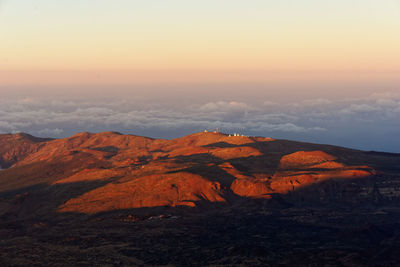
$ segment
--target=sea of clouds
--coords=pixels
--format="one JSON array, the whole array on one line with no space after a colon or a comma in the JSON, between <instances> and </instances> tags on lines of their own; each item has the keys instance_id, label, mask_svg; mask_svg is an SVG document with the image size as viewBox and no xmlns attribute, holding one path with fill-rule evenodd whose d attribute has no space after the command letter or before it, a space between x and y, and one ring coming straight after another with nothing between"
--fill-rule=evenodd
<instances>
[{"instance_id":1,"label":"sea of clouds","mask_svg":"<svg viewBox=\"0 0 400 267\"><path fill-rule=\"evenodd\" d=\"M78 99L31 97L0 98L0 133L26 132L36 136L57 138L69 136L80 131L99 132L109 130L161 138L172 138L207 129L212 130L218 128L224 132L236 132L246 134L333 144L369 150L380 150L400 152L400 99L400 94L390 92L372 94L362 98L330 99L321 98L281 103L268 100L247 101L218 99L213 101L200 100L196 101L180 101L174 100L158 101L135 99Z\"/></svg>"}]
</instances>

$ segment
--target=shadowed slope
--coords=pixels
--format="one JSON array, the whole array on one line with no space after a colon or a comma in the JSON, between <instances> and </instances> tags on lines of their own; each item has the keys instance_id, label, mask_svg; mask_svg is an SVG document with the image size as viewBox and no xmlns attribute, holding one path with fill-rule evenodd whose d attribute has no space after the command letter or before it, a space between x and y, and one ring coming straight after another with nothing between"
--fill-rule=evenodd
<instances>
[{"instance_id":1,"label":"shadowed slope","mask_svg":"<svg viewBox=\"0 0 400 267\"><path fill-rule=\"evenodd\" d=\"M0 172L0 191L18 190L40 184L48 185L50 191L55 185L65 185L77 183L101 183L100 187L90 188L82 194L77 196L71 192L71 198L57 209L62 212L75 212L92 213L123 209L163 206L195 206L198 201L215 202L231 202L240 197L268 199L275 194L286 194L305 187L318 184L326 180L364 178L374 175L376 171L364 164L353 164L371 161L364 152L331 146L304 143L258 137L232 136L219 133L198 133L171 140L155 139L112 132L96 133L80 133L68 138L55 140L41 140L37 144L34 140L8 135L11 144L26 144L26 149L21 158L16 158L15 167ZM1 156L7 155L12 150L9 146L9 150L3 149ZM374 154L373 157L384 157Z\"/></svg>"},{"instance_id":2,"label":"shadowed slope","mask_svg":"<svg viewBox=\"0 0 400 267\"><path fill-rule=\"evenodd\" d=\"M35 149L22 152L11 168L0 171L0 266L66 265L124 265L230 266L293 266L325 265L328 261L333 266L395 266L398 262L400 202L400 156L383 153L372 153L332 146L263 138L229 136L216 133L200 133L172 140L161 140L109 132L97 134L81 133L69 138L38 142L22 139ZM22 142L18 136L8 136L9 148L18 147ZM0 150L0 157L7 154L8 150Z\"/></svg>"}]
</instances>

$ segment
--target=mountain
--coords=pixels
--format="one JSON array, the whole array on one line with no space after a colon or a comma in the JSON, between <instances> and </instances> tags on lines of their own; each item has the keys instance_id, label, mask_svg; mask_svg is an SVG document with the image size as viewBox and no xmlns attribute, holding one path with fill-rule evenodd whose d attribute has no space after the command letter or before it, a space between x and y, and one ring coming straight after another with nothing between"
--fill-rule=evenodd
<instances>
[{"instance_id":1,"label":"mountain","mask_svg":"<svg viewBox=\"0 0 400 267\"><path fill-rule=\"evenodd\" d=\"M254 264L298 262L296 252L280 252L281 245L304 244L299 247L307 252L302 256L311 258L312 250L303 236L275 242L275 256L268 261L270 244L257 232L262 229L275 236L295 229L314 235L320 232L323 244L331 248L314 257L319 260L327 256L324 253L342 254L346 262L368 262L366 255L354 252L354 241L344 243L353 249L338 250L333 237L341 231L349 231L350 235L397 245L400 239L395 224L399 209L395 208L400 203L400 155L260 137L234 136L217 132L201 132L170 140L125 135L116 132L79 133L64 139L40 139L24 133L0 135L0 235L5 240L0 244L0 258L9 259L3 263L8 264L37 264L39 262L31 257L13 257L7 246L28 247L31 249L50 240L50 247L39 249L41 256L58 265L64 257L50 254L69 247L74 251L71 256L78 265L80 252L75 249L84 242L88 253L96 258L104 247L104 239L112 249L112 257L123 258L122 264L171 264L186 265L183 259L175 258L179 250L151 257L148 252L143 252L145 245L135 243L132 251L132 243L115 244L108 236L116 231L123 235L133 226L146 231L139 233L152 242L165 242L156 249L160 253L171 245L158 235L164 229L167 236L182 231L187 235L183 243L198 244L190 236L210 235L219 240L215 246L204 241L205 245L200 247L206 257L193 259L194 264L225 264L218 260L224 256L227 265L235 263L235 259L244 264L251 264L251 258L257 258ZM232 232L241 237L242 234L260 235L260 238L245 237L245 242L256 242L255 253L252 246L236 247L236 238L220 230ZM81 235L88 230L87 225L102 230L96 232L89 231L96 241L81 241ZM236 229L227 230L219 221L231 217L233 227L243 228L239 235ZM72 232L62 234L54 230L60 225ZM382 228L382 218L392 214L386 222L390 227ZM91 263L106 264L106 259L98 258ZM209 251L213 247L226 253L214 254ZM214 221L215 225L199 226L199 223ZM15 238L23 233L27 237L24 242ZM78 241L66 241L73 232ZM179 248L191 257L196 257L186 249ZM352 226L368 227L362 232ZM338 220L342 219L342 229L338 230ZM57 243L60 234L66 239ZM172 224L180 224L171 230ZM284 225L292 228L279 228Z\"/></svg>"},{"instance_id":2,"label":"mountain","mask_svg":"<svg viewBox=\"0 0 400 267\"><path fill-rule=\"evenodd\" d=\"M16 134L4 134L0 135L0 168L7 168L19 161L28 155L33 153L37 151L40 147L40 143L51 140L52 139L47 139L34 137L28 134L22 133Z\"/></svg>"}]
</instances>

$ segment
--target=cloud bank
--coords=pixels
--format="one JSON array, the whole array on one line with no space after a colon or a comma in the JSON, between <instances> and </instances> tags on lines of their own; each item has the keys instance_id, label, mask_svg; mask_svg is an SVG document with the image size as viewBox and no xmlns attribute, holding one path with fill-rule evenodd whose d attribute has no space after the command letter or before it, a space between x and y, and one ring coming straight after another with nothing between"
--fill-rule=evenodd
<instances>
[{"instance_id":1,"label":"cloud bank","mask_svg":"<svg viewBox=\"0 0 400 267\"><path fill-rule=\"evenodd\" d=\"M37 136L56 137L65 137L80 131L91 131L95 132L111 130L163 138L171 138L206 129L212 130L218 128L226 132L238 132L249 135L258 135L316 142L323 142L365 149L373 149L400 152L400 144L395 134L400 134L400 94L390 93L374 94L361 98L334 100L321 98L289 103L276 103L268 100L260 101L217 100L213 101L167 101L163 102L141 101L127 99L123 100L119 99L113 100L107 99L92 101L85 99L72 100L49 98L18 98L12 99L0 98L0 132L4 133L27 132Z\"/></svg>"}]
</instances>

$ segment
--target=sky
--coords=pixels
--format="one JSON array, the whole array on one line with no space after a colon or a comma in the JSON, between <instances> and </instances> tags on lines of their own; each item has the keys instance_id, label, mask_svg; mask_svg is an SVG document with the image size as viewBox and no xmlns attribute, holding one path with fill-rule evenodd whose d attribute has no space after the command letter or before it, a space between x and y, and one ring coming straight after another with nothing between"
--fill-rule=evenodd
<instances>
[{"instance_id":1,"label":"sky","mask_svg":"<svg viewBox=\"0 0 400 267\"><path fill-rule=\"evenodd\" d=\"M240 0L157 0L140 1L132 0L0 0L0 132L27 132L41 136L64 137L79 131L95 131L112 130L155 137L172 138L207 128L220 128L229 131L240 131L247 134L334 144L369 150L400 152L400 98L400 0L283 0L279 1L259 0L246 1Z\"/></svg>"}]
</instances>

